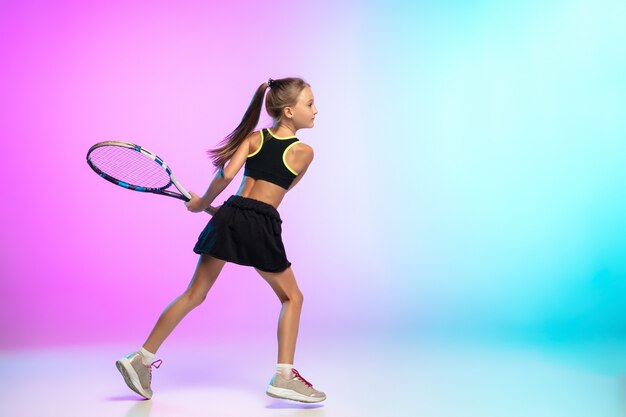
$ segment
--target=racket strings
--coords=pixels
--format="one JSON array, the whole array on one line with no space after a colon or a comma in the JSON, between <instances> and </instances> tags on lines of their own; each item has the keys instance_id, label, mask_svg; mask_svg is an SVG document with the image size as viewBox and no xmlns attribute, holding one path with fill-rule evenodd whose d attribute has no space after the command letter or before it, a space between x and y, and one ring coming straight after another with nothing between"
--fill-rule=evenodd
<instances>
[{"instance_id":1,"label":"racket strings","mask_svg":"<svg viewBox=\"0 0 626 417\"><path fill-rule=\"evenodd\" d=\"M148 186L152 184L159 185L159 175L162 169L158 164L154 163L156 167L152 165L153 160L134 150L128 150L129 152L133 152L138 155L129 154L131 158L117 156L109 156L110 166L111 172L116 172L118 177L126 182L136 185ZM156 173L152 173L151 169L155 169ZM127 150L126 148L120 148L120 150ZM139 183L144 181L144 185ZM155 183L155 178L158 181Z\"/></svg>"},{"instance_id":2,"label":"racket strings","mask_svg":"<svg viewBox=\"0 0 626 417\"><path fill-rule=\"evenodd\" d=\"M120 181L136 186L158 189L162 189L170 184L170 177L165 169L155 161L146 155L133 149L119 146L102 146L93 150L90 155L90 160L94 166L104 173Z\"/></svg>"}]
</instances>

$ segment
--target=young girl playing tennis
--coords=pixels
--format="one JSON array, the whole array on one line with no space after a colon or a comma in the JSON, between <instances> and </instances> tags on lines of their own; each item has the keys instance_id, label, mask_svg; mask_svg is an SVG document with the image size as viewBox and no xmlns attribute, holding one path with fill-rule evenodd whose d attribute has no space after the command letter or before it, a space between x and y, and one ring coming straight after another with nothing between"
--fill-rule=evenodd
<instances>
[{"instance_id":1,"label":"young girl playing tennis","mask_svg":"<svg viewBox=\"0 0 626 417\"><path fill-rule=\"evenodd\" d=\"M312 128L317 111L311 87L300 78L285 78L266 82L260 85L238 127L222 141L219 147L209 152L218 171L202 198L191 192L192 198L186 205L189 211L198 212L208 209L214 215L200 235L193 251L201 255L191 282L186 291L176 299L164 310L146 341L140 349L117 361L116 365L130 388L147 399L151 398L151 368L160 366L162 360L154 361L157 350L187 313L202 303L226 262L253 266L274 291L282 304L278 325L278 359L277 370L266 391L269 396L305 402L317 402L325 400L326 394L317 390L293 368L295 349L303 298L286 255L281 236L281 220L277 208L287 192L301 180L313 158L313 149L298 140L295 135L300 128ZM243 180L237 194L232 196L217 209L210 204L225 189L242 167L245 167ZM265 99L266 110L273 120L273 128L253 131L259 120L263 99L268 89Z\"/></svg>"}]
</instances>

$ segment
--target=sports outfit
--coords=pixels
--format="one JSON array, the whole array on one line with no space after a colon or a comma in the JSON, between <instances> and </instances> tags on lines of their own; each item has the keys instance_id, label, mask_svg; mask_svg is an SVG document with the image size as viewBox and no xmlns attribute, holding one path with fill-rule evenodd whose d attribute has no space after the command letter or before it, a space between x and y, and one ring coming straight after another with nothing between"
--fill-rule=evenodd
<instances>
[{"instance_id":1,"label":"sports outfit","mask_svg":"<svg viewBox=\"0 0 626 417\"><path fill-rule=\"evenodd\" d=\"M274 207L267 203L233 194L214 215L201 233L193 250L198 254L206 254L230 262L254 267L264 272L281 272L291 265L287 258L282 240L282 221L278 212ZM270 129L261 129L261 141L258 149L248 156L245 165L244 176L268 181L287 190L298 174L286 162L287 152L300 141L295 137L284 138L275 136Z\"/></svg>"}]
</instances>

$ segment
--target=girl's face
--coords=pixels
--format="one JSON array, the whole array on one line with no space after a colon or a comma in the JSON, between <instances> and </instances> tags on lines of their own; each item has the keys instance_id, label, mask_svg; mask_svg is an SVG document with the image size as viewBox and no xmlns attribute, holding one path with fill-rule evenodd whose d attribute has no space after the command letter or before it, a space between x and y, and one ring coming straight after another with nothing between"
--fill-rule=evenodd
<instances>
[{"instance_id":1,"label":"girl's face","mask_svg":"<svg viewBox=\"0 0 626 417\"><path fill-rule=\"evenodd\" d=\"M313 93L310 87L306 86L300 93L295 106L286 108L288 117L290 115L296 129L307 128L313 128L315 116L318 112L315 106Z\"/></svg>"}]
</instances>

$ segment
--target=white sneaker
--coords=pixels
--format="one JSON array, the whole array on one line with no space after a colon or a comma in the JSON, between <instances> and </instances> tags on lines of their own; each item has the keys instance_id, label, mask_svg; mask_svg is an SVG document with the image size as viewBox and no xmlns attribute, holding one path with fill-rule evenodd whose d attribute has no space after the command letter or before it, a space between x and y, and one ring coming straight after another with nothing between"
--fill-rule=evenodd
<instances>
[{"instance_id":1,"label":"white sneaker","mask_svg":"<svg viewBox=\"0 0 626 417\"><path fill-rule=\"evenodd\" d=\"M266 392L271 397L309 403L323 402L326 398L326 394L313 388L312 384L305 380L296 369L292 368L291 373L288 377L283 376L281 372L277 372L271 380Z\"/></svg>"},{"instance_id":2,"label":"white sneaker","mask_svg":"<svg viewBox=\"0 0 626 417\"><path fill-rule=\"evenodd\" d=\"M142 360L144 356L139 352L134 352L116 361L116 367L122 375L128 387L140 395L147 399L151 398L153 394L150 386L151 384L151 367L159 368L162 362L160 359L151 363L151 365L144 365Z\"/></svg>"}]
</instances>

